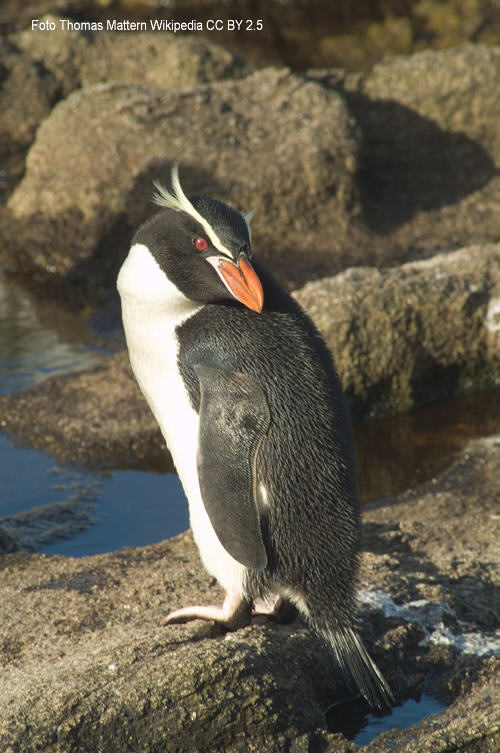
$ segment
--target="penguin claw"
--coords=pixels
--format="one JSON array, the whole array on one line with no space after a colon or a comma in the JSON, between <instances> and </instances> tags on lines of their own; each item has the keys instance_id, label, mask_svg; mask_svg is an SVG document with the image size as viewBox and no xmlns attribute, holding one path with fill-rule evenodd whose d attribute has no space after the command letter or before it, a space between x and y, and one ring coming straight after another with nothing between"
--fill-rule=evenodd
<instances>
[{"instance_id":1,"label":"penguin claw","mask_svg":"<svg viewBox=\"0 0 500 753\"><path fill-rule=\"evenodd\" d=\"M195 619L212 620L222 625L228 630L235 630L250 624L252 607L251 603L238 594L227 594L221 607L210 605L199 605L182 608L172 611L160 620L159 626L166 626L172 624L181 624Z\"/></svg>"}]
</instances>

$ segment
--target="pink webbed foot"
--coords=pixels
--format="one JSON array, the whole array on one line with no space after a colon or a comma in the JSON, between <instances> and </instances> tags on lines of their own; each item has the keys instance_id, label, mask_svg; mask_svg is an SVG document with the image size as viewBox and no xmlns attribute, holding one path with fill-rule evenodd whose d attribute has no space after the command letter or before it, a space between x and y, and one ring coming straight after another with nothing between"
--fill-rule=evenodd
<instances>
[{"instance_id":1,"label":"pink webbed foot","mask_svg":"<svg viewBox=\"0 0 500 753\"><path fill-rule=\"evenodd\" d=\"M182 608L173 611L161 619L159 625L163 626L182 623L195 619L212 620L222 625L229 630L235 630L250 624L252 611L252 605L239 594L233 594L227 593L222 606L218 607L213 605L201 605Z\"/></svg>"}]
</instances>

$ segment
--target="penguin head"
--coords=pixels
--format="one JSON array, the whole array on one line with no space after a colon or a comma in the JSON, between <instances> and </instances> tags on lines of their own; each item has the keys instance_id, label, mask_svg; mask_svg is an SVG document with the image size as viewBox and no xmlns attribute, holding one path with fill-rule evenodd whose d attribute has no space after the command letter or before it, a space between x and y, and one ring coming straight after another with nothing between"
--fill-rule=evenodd
<instances>
[{"instance_id":1,"label":"penguin head","mask_svg":"<svg viewBox=\"0 0 500 753\"><path fill-rule=\"evenodd\" d=\"M139 228L133 240L133 246L139 244L147 249L168 280L187 298L198 303L207 303L229 299L238 301L248 308L260 313L263 307L263 292L261 283L251 264L250 235L250 215L244 215L218 200L204 196L186 197L179 182L177 166L172 169L172 189L169 191L156 181L155 186L157 191L152 200L163 208Z\"/></svg>"}]
</instances>

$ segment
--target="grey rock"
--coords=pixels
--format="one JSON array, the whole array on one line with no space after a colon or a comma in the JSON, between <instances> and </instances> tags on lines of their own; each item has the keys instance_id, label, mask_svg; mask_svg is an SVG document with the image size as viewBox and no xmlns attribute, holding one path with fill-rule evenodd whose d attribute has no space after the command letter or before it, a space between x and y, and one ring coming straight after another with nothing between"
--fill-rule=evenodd
<instances>
[{"instance_id":1,"label":"grey rock","mask_svg":"<svg viewBox=\"0 0 500 753\"><path fill-rule=\"evenodd\" d=\"M0 689L0 745L4 751L66 750L120 750L235 751L256 749L266 752L315 749L351 752L357 747L325 729L324 713L329 703L346 693L323 646L301 622L289 625L256 624L224 637L208 624L193 623L163 628L155 627L162 611L184 603L220 600L220 591L202 570L190 532L169 541L139 549L77 559L13 553L3 557L0 587L0 648L3 667ZM487 637L497 623L498 595L494 572L499 560L491 518L498 503L500 444L499 438L470 446L457 465L436 481L366 513L365 549L360 585L364 591L389 594L398 604L411 599L446 600L456 612L455 631L475 630ZM499 664L493 658L461 653L452 647L422 642L422 628L399 617L386 618L374 609L365 611L362 625L373 654L401 699L417 691L432 692L455 702L443 713L407 730L388 732L373 742L368 750L442 751L465 750L492 753L498 737L497 717L492 695Z\"/></svg>"},{"instance_id":2,"label":"grey rock","mask_svg":"<svg viewBox=\"0 0 500 753\"><path fill-rule=\"evenodd\" d=\"M500 215L498 211L500 196L500 141L498 125L500 118L500 47L466 44L449 50L424 52L407 57L391 58L377 64L367 74L349 74L333 87L342 92L362 131L363 136L359 162L359 186L366 223L377 239L376 254L384 260L416 258L443 249L500 238Z\"/></svg>"},{"instance_id":3,"label":"grey rock","mask_svg":"<svg viewBox=\"0 0 500 753\"><path fill-rule=\"evenodd\" d=\"M57 540L71 538L83 531L96 522L93 516L94 506L90 502L92 495L87 494L84 499L72 499L40 506L6 517L0 518L0 550L7 551L21 550L26 551L35 551ZM13 548L5 549L1 542L6 538L11 540Z\"/></svg>"},{"instance_id":4,"label":"grey rock","mask_svg":"<svg viewBox=\"0 0 500 753\"><path fill-rule=\"evenodd\" d=\"M32 143L39 123L50 114L52 107L59 95L59 85L53 74L40 63L35 62L29 58L12 42L5 38L0 38L0 111L2 115L0 122L0 154L5 156L27 147Z\"/></svg>"},{"instance_id":5,"label":"grey rock","mask_svg":"<svg viewBox=\"0 0 500 753\"><path fill-rule=\"evenodd\" d=\"M16 551L20 548L13 537L6 531L4 530L3 526L0 526L0 554L12 553Z\"/></svg>"},{"instance_id":6,"label":"grey rock","mask_svg":"<svg viewBox=\"0 0 500 753\"><path fill-rule=\"evenodd\" d=\"M406 410L444 396L498 379L500 366L500 244L484 244L445 254L438 254L429 259L380 269L369 267L352 268L334 277L308 283L294 295L314 320L332 351L344 387L356 416Z\"/></svg>"},{"instance_id":7,"label":"grey rock","mask_svg":"<svg viewBox=\"0 0 500 753\"><path fill-rule=\"evenodd\" d=\"M171 164L179 161L181 177L186 193L210 193L244 211L257 210L253 242L261 257L270 261L283 278L291 280L337 267L347 245L356 261L356 191L354 185L357 146L351 119L340 96L320 84L289 72L266 69L243 79L168 92L127 83L99 84L77 91L58 104L40 128L27 159L25 177L9 200L3 234L9 252L4 258L8 268L47 278L66 278L88 284L94 290L103 284L114 285L114 277L136 227L152 212L151 199L153 178L169 184Z\"/></svg>"}]
</instances>

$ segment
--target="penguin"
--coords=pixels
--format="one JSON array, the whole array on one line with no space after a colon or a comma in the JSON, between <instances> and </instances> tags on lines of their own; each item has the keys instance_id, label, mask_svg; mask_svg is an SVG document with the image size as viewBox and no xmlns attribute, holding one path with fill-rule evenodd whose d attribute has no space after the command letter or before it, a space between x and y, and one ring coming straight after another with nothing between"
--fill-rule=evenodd
<instances>
[{"instance_id":1,"label":"penguin","mask_svg":"<svg viewBox=\"0 0 500 753\"><path fill-rule=\"evenodd\" d=\"M357 628L356 586L360 551L360 512L356 487L354 450L348 411L332 356L311 319L251 252L251 216L204 195L186 197L175 165L171 172L171 190L156 182L153 200L160 208L137 231L117 279L127 346L133 372L166 440L188 501L191 528L203 565L225 590L224 604L188 606L172 610L160 624L169 625L195 619L214 620L230 631L249 624L255 612L279 618L290 605L303 614L315 632L326 641L348 686L353 681L370 705L381 708L394 701L389 686L364 647Z\"/></svg>"}]
</instances>

